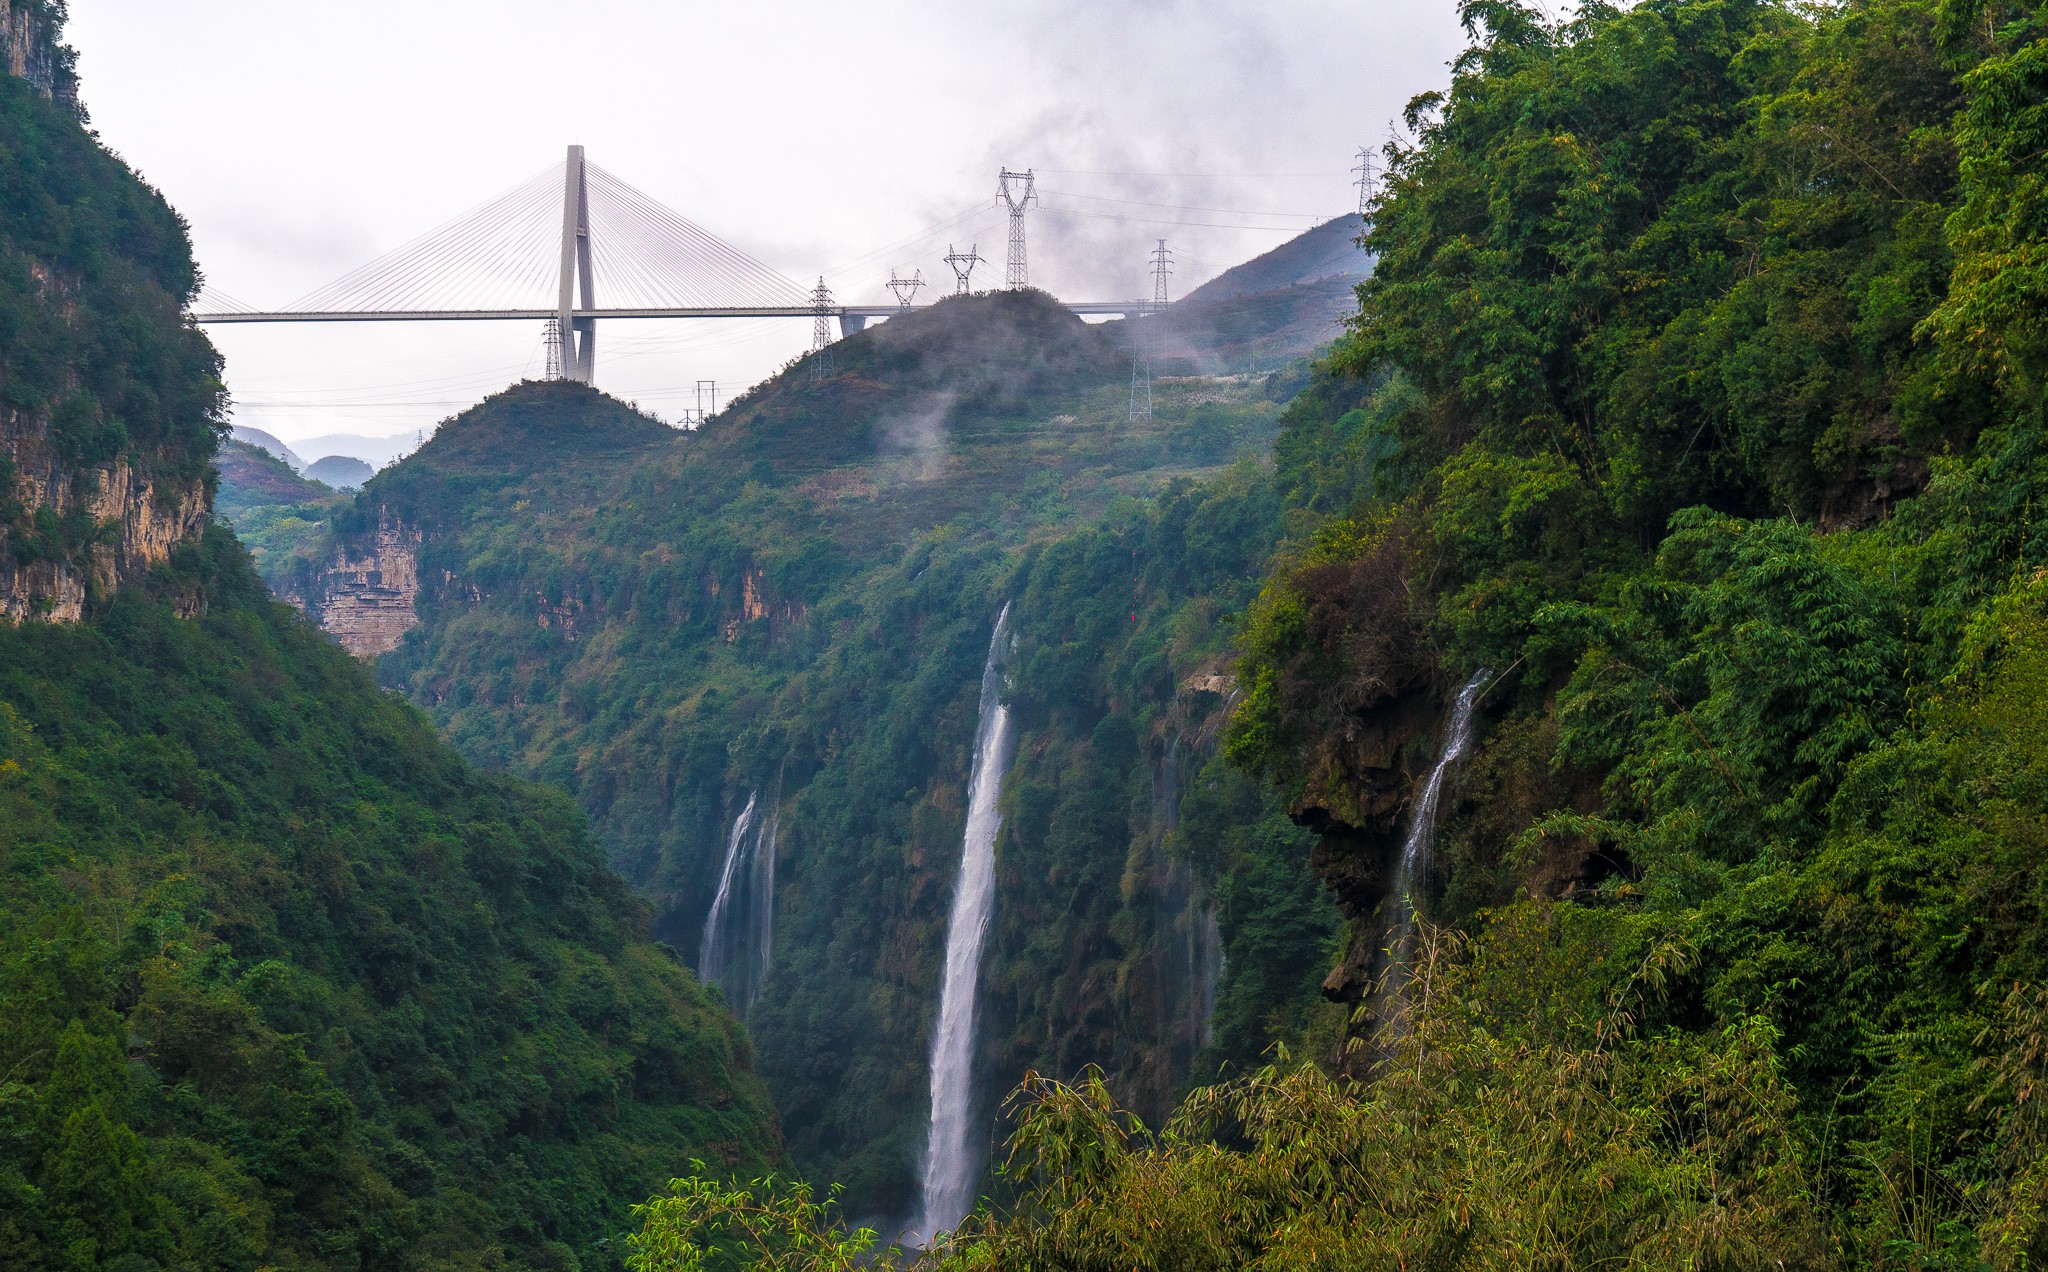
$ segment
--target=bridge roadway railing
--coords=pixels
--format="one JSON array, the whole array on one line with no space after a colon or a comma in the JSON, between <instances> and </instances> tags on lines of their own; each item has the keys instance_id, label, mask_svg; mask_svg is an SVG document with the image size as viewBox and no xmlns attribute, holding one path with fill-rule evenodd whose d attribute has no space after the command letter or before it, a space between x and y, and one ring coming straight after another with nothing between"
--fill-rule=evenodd
<instances>
[{"instance_id":1,"label":"bridge roadway railing","mask_svg":"<svg viewBox=\"0 0 2048 1272\"><path fill-rule=\"evenodd\" d=\"M557 309L500 309L494 310L246 311L195 311L192 319L202 324L301 322L541 320L558 317ZM691 307L595 309L571 311L574 319L815 318L821 313L840 319L847 332L858 331L869 319L888 318L904 311L897 305L815 307L792 305L759 307ZM1112 301L1108 302L1062 302L1065 308L1079 315L1116 315L1131 317L1153 312L1159 307L1150 301Z\"/></svg>"}]
</instances>

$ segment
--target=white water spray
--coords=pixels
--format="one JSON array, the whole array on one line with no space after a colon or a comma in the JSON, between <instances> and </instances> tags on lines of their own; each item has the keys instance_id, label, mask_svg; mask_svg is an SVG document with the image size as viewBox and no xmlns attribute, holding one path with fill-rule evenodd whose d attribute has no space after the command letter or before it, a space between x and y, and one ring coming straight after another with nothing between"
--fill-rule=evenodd
<instances>
[{"instance_id":1,"label":"white water spray","mask_svg":"<svg viewBox=\"0 0 2048 1272\"><path fill-rule=\"evenodd\" d=\"M1001 699L1003 662L1010 644L1007 603L995 624L980 689L979 719L961 864L951 908L939 1014L931 1053L931 1119L922 1175L923 1204L919 1230L926 1238L956 1228L972 1206L981 1163L972 1133L972 1066L979 961L994 899L994 845L1000 825L999 798L1014 738L1009 711Z\"/></svg>"},{"instance_id":2,"label":"white water spray","mask_svg":"<svg viewBox=\"0 0 2048 1272\"><path fill-rule=\"evenodd\" d=\"M1411 896L1418 876L1428 865L1433 849L1442 793L1448 771L1462 758L1471 741L1476 702L1487 671L1481 668L1462 686L1455 700L1439 757L1417 799L1409 832L1402 851L1393 896L1401 914L1391 952L1398 966L1408 962L1417 913Z\"/></svg>"},{"instance_id":3,"label":"white water spray","mask_svg":"<svg viewBox=\"0 0 2048 1272\"><path fill-rule=\"evenodd\" d=\"M753 792L732 825L714 899L706 919L700 943L698 974L700 980L716 984L732 999L734 986L728 983L731 979L731 929L734 904L734 885L742 857L749 843L748 834L754 819L758 792Z\"/></svg>"}]
</instances>

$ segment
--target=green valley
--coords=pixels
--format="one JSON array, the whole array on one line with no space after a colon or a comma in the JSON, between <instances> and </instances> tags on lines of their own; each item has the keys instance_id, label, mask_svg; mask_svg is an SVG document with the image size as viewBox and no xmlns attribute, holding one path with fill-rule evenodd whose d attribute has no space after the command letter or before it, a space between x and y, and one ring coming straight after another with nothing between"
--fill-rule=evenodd
<instances>
[{"instance_id":1,"label":"green valley","mask_svg":"<svg viewBox=\"0 0 2048 1272\"><path fill-rule=\"evenodd\" d=\"M451 420L417 453L376 477L333 524L333 558L419 579L414 626L379 660L379 675L431 712L473 760L569 788L590 811L619 868L650 896L663 940L696 955L741 809L777 826L772 965L740 1002L796 1161L868 1215L912 1216L928 1096L926 1061L951 882L957 870L980 665L998 608L1014 604L1013 702L1024 733L1011 777L978 1065L991 1096L1027 1069L1104 1064L1146 1106L1164 1109L1194 1070L1224 953L1261 980L1220 987L1227 1022L1206 1065L1254 1063L1270 1039L1308 1028L1337 922L1305 869L1304 840L1248 782L1215 764L1230 613L1249 600L1280 514L1263 456L1300 375L1159 379L1152 419L1134 419L1120 331L1084 325L1037 292L952 298L832 346L829 369L804 362L682 435L576 384L522 384ZM352 563L310 583L274 570L345 641L375 597ZM1200 849L1177 826L1182 790L1206 822ZM1232 941L1268 950L1271 969Z\"/></svg>"},{"instance_id":2,"label":"green valley","mask_svg":"<svg viewBox=\"0 0 2048 1272\"><path fill-rule=\"evenodd\" d=\"M589 271L573 315L581 190L623 198L580 154L520 196L559 220L562 297L548 376L492 391L349 493L225 435L223 365L190 313L200 285L180 219L83 126L57 4L0 2L0 33L41 42L0 91L0 1266L34 1268L1064 1269L2035 1269L2048 1245L2048 535L2031 510L2048 492L2048 10L2037 0L1650 0L1569 8L1466 0L1464 51L1360 168L1360 205L1164 304L1066 304L1021 282L999 289L879 310L763 307L818 328L818 344L687 430L593 386ZM1052 166L1018 175L1073 217L1287 215L1063 191Z\"/></svg>"}]
</instances>

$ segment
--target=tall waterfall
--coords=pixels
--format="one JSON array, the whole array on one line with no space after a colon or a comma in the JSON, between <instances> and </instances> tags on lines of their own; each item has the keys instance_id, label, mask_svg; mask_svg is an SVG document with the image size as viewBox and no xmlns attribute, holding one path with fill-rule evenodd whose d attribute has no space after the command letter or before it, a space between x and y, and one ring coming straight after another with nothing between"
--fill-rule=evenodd
<instances>
[{"instance_id":1,"label":"tall waterfall","mask_svg":"<svg viewBox=\"0 0 2048 1272\"><path fill-rule=\"evenodd\" d=\"M1482 668L1473 674L1456 696L1438 757L1416 801L1409 831L1400 857L1392 900L1399 908L1399 917L1391 950L1396 967L1405 967L1411 957L1416 913L1412 895L1418 878L1430 865L1443 790L1448 772L1463 756L1471 741L1476 701L1488 670Z\"/></svg>"},{"instance_id":2,"label":"tall waterfall","mask_svg":"<svg viewBox=\"0 0 2048 1272\"><path fill-rule=\"evenodd\" d=\"M704 926L698 963L699 978L718 985L735 1011L743 1016L759 995L771 958L777 840L779 836L779 796L773 793L765 821L757 818L758 790L751 795L733 822L715 896Z\"/></svg>"},{"instance_id":3,"label":"tall waterfall","mask_svg":"<svg viewBox=\"0 0 2048 1272\"><path fill-rule=\"evenodd\" d=\"M1000 825L999 796L1013 746L1013 728L1008 709L1002 701L1003 665L1010 641L1007 603L996 621L980 687L979 718L961 863L950 913L940 1007L931 1052L931 1120L922 1173L923 1203L919 1229L926 1238L957 1227L972 1206L981 1165L973 1131L972 1067L979 962L994 900L994 845Z\"/></svg>"},{"instance_id":4,"label":"tall waterfall","mask_svg":"<svg viewBox=\"0 0 2048 1272\"><path fill-rule=\"evenodd\" d=\"M1184 1079L1197 1053L1208 1044L1221 965L1221 940L1215 901L1200 884L1190 863L1164 858L1163 844L1178 826L1182 779L1182 734L1172 733L1163 759L1155 768L1153 782L1153 826L1162 853L1155 877L1155 927L1158 945L1154 964L1160 1016L1168 1035L1162 1039L1170 1068L1169 1086Z\"/></svg>"}]
</instances>

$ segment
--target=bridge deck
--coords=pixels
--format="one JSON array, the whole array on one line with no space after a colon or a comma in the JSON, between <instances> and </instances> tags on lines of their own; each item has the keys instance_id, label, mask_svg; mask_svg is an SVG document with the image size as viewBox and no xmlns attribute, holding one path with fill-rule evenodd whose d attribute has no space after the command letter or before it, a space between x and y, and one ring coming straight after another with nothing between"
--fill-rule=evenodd
<instances>
[{"instance_id":1,"label":"bridge deck","mask_svg":"<svg viewBox=\"0 0 2048 1272\"><path fill-rule=\"evenodd\" d=\"M194 321L210 324L269 322L439 321L543 320L558 316L554 309L508 309L500 310L433 310L266 312L218 311L193 313ZM890 317L905 311L897 305L813 307L802 306L593 309L572 311L572 319L814 318L821 314L835 318L877 319ZM1065 308L1079 315L1119 314L1127 316L1148 313L1159 308L1152 301L1062 302Z\"/></svg>"}]
</instances>

